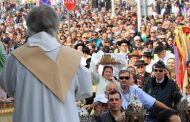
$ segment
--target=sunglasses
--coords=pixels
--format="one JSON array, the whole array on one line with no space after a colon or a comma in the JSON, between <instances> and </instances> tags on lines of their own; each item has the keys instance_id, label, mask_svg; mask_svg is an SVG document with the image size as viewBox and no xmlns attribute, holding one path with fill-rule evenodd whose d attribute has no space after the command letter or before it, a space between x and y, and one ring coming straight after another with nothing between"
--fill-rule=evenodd
<instances>
[{"instance_id":1,"label":"sunglasses","mask_svg":"<svg viewBox=\"0 0 190 122\"><path fill-rule=\"evenodd\" d=\"M159 70L160 73L164 71L161 69L154 69L155 72L158 72Z\"/></svg>"},{"instance_id":2,"label":"sunglasses","mask_svg":"<svg viewBox=\"0 0 190 122\"><path fill-rule=\"evenodd\" d=\"M119 79L121 80L125 80L123 79L128 80L131 78L128 76L120 76Z\"/></svg>"},{"instance_id":3,"label":"sunglasses","mask_svg":"<svg viewBox=\"0 0 190 122\"><path fill-rule=\"evenodd\" d=\"M152 33L157 33L155 32L149 32Z\"/></svg>"}]
</instances>

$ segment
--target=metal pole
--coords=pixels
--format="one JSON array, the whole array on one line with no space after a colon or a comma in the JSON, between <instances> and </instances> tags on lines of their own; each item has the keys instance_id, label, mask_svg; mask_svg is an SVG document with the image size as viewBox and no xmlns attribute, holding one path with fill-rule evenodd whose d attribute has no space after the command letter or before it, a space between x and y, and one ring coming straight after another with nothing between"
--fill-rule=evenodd
<instances>
[{"instance_id":1,"label":"metal pole","mask_svg":"<svg viewBox=\"0 0 190 122\"><path fill-rule=\"evenodd\" d=\"M116 16L115 15L115 9L114 0L111 0L112 8L112 17Z\"/></svg>"},{"instance_id":2,"label":"metal pole","mask_svg":"<svg viewBox=\"0 0 190 122\"><path fill-rule=\"evenodd\" d=\"M68 30L70 36L70 12L67 10L68 23Z\"/></svg>"},{"instance_id":3,"label":"metal pole","mask_svg":"<svg viewBox=\"0 0 190 122\"><path fill-rule=\"evenodd\" d=\"M146 0L144 0L144 21L146 25L147 12L147 6L148 8Z\"/></svg>"},{"instance_id":4,"label":"metal pole","mask_svg":"<svg viewBox=\"0 0 190 122\"><path fill-rule=\"evenodd\" d=\"M140 31L141 21L141 17L142 19L141 14L141 0L137 0L137 12L138 22L137 20L138 24L138 31Z\"/></svg>"}]
</instances>

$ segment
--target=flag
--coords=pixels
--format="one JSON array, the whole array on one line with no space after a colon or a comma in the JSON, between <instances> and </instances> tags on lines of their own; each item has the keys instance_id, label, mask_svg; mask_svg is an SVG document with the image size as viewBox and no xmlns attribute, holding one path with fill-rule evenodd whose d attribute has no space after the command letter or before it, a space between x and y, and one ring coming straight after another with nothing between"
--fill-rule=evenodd
<instances>
[{"instance_id":1,"label":"flag","mask_svg":"<svg viewBox=\"0 0 190 122\"><path fill-rule=\"evenodd\" d=\"M186 93L186 87L188 84L188 78L187 74L186 61L190 59L190 50L189 52L190 46L190 27L185 27L179 26L181 27L176 28L174 32L175 35L174 40L174 45L175 43L174 50L175 55L176 61L175 59L176 72L176 76L178 85L181 90L185 95Z\"/></svg>"}]
</instances>

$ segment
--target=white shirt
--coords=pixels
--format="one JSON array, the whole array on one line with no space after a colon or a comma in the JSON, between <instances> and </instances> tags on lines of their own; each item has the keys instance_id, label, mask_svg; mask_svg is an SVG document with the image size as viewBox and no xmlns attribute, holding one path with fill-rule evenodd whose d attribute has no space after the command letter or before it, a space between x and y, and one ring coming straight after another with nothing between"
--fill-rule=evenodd
<instances>
[{"instance_id":1,"label":"white shirt","mask_svg":"<svg viewBox=\"0 0 190 122\"><path fill-rule=\"evenodd\" d=\"M175 58L175 55L174 54L167 51L166 50L166 54L164 58L162 59L158 57L158 59L154 62L158 62L159 60L163 61L166 66L167 64L167 62L169 58Z\"/></svg>"},{"instance_id":2,"label":"white shirt","mask_svg":"<svg viewBox=\"0 0 190 122\"><path fill-rule=\"evenodd\" d=\"M164 78L160 80L161 81L156 80L157 83L162 83L164 80Z\"/></svg>"},{"instance_id":3,"label":"white shirt","mask_svg":"<svg viewBox=\"0 0 190 122\"><path fill-rule=\"evenodd\" d=\"M90 69L92 77L93 82L96 84L96 95L103 94L104 94L106 86L110 83L112 82L119 86L119 82L115 80L113 81L106 80L102 75L100 75L96 69L96 65L94 64L93 60L91 60Z\"/></svg>"},{"instance_id":4,"label":"white shirt","mask_svg":"<svg viewBox=\"0 0 190 122\"><path fill-rule=\"evenodd\" d=\"M143 91L142 89L135 86L130 86L128 92L126 93L121 90L120 91L122 98L122 105L123 109L127 109L127 108L132 101L134 101L134 95L136 94L138 98L138 100L146 107L144 108L149 108L153 106L156 100L156 99L151 96Z\"/></svg>"},{"instance_id":5,"label":"white shirt","mask_svg":"<svg viewBox=\"0 0 190 122\"><path fill-rule=\"evenodd\" d=\"M180 10L178 6L176 6L172 5L172 12L176 17L177 15L178 14Z\"/></svg>"},{"instance_id":6,"label":"white shirt","mask_svg":"<svg viewBox=\"0 0 190 122\"><path fill-rule=\"evenodd\" d=\"M129 51L125 52L120 51L118 54L119 55L121 55L125 57L126 66L128 66L129 62L128 55L130 52Z\"/></svg>"},{"instance_id":7,"label":"white shirt","mask_svg":"<svg viewBox=\"0 0 190 122\"><path fill-rule=\"evenodd\" d=\"M81 64L82 66L86 66L87 64L86 65L86 60L89 58L91 58L90 54L86 59L83 55L81 59Z\"/></svg>"},{"instance_id":8,"label":"white shirt","mask_svg":"<svg viewBox=\"0 0 190 122\"><path fill-rule=\"evenodd\" d=\"M152 59L151 58L151 63L147 65L145 70L147 71L145 72L151 73L152 71L152 67L155 63L156 62Z\"/></svg>"}]
</instances>

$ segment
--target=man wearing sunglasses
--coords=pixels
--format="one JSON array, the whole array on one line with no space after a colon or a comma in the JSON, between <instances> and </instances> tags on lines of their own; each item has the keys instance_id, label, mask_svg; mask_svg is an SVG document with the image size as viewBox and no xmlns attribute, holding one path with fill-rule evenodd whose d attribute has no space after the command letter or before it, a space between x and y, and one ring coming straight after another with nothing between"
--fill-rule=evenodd
<instances>
[{"instance_id":1,"label":"man wearing sunglasses","mask_svg":"<svg viewBox=\"0 0 190 122\"><path fill-rule=\"evenodd\" d=\"M169 107L175 109L176 109L176 105L180 100L182 96L176 83L172 80L167 77L166 73L166 67L163 61L159 60L158 62L153 65L154 77L149 79L147 83L144 88L145 92L146 92L157 100L163 103ZM150 116L149 114L148 119L150 122L155 121L158 119L157 116L160 111L161 113L161 110L157 108L153 107L149 110Z\"/></svg>"},{"instance_id":2,"label":"man wearing sunglasses","mask_svg":"<svg viewBox=\"0 0 190 122\"><path fill-rule=\"evenodd\" d=\"M132 80L132 74L127 70L121 70L119 73L119 80L121 89L120 90L121 95L122 99L122 107L124 110L127 109L128 105L134 100L135 92L138 97L138 98L142 103L145 107L146 108L148 109L154 106L155 106L161 109L170 109L167 106L162 103L158 101L154 98L146 93L140 88L133 86L132 87L130 83L131 81L129 80Z\"/></svg>"}]
</instances>

